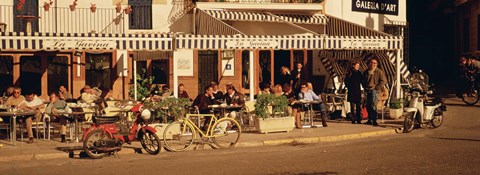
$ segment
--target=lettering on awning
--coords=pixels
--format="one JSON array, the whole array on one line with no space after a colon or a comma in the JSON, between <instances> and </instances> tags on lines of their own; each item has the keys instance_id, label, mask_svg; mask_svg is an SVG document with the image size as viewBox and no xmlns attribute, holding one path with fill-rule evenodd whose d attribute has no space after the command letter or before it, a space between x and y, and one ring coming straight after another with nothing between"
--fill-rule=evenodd
<instances>
[{"instance_id":1,"label":"lettering on awning","mask_svg":"<svg viewBox=\"0 0 480 175\"><path fill-rule=\"evenodd\" d=\"M352 0L352 11L363 12L372 13L383 14L398 15L398 8L399 8L398 4L398 0Z\"/></svg>"},{"instance_id":2,"label":"lettering on awning","mask_svg":"<svg viewBox=\"0 0 480 175\"><path fill-rule=\"evenodd\" d=\"M345 40L347 41L342 41L342 48L348 48L352 49L353 48L362 49L366 48L379 49L383 49L388 47L388 42L386 41L351 41Z\"/></svg>"},{"instance_id":3,"label":"lettering on awning","mask_svg":"<svg viewBox=\"0 0 480 175\"><path fill-rule=\"evenodd\" d=\"M270 48L274 48L278 46L278 42L276 41L228 41L227 40L226 45L228 48L246 48L244 47L253 48L266 48L266 47Z\"/></svg>"},{"instance_id":4,"label":"lettering on awning","mask_svg":"<svg viewBox=\"0 0 480 175\"><path fill-rule=\"evenodd\" d=\"M116 48L116 42L114 41L107 41L97 40L93 41L83 40L47 40L43 42L43 49L48 48L52 49L59 48L66 48L87 49L93 49L112 48Z\"/></svg>"}]
</instances>

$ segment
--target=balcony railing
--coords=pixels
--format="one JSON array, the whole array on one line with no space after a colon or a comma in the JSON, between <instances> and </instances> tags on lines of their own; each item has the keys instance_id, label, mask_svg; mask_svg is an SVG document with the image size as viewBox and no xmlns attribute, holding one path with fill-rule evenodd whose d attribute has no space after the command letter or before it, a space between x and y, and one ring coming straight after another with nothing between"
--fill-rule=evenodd
<instances>
[{"instance_id":1,"label":"balcony railing","mask_svg":"<svg viewBox=\"0 0 480 175\"><path fill-rule=\"evenodd\" d=\"M325 0L200 0L197 2L218 2L235 3L320 3L324 1ZM181 1L183 0L179 0Z\"/></svg>"},{"instance_id":2,"label":"balcony railing","mask_svg":"<svg viewBox=\"0 0 480 175\"><path fill-rule=\"evenodd\" d=\"M61 33L125 33L125 30L128 29L127 20L124 13L119 13L113 8L97 8L94 13L90 8L76 8L72 12L70 8L58 7L50 7L47 12L43 7L39 7L38 14L27 14L30 16L38 16L38 19L34 18L30 20L32 24L32 32ZM18 19L19 16L14 14L15 6L0 5L0 24L6 25L6 28L5 32L25 32L23 28L18 26L26 25L26 19Z\"/></svg>"}]
</instances>

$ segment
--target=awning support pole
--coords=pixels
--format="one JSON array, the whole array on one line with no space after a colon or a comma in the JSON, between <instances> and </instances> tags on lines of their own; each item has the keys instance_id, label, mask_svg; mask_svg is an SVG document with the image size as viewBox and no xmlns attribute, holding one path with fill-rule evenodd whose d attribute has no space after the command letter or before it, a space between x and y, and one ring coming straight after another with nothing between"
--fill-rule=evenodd
<instances>
[{"instance_id":1,"label":"awning support pole","mask_svg":"<svg viewBox=\"0 0 480 175\"><path fill-rule=\"evenodd\" d=\"M400 99L401 91L401 77L400 68L401 70L400 66L401 62L400 64L401 57L400 52L401 54L400 50L401 51L399 48L397 51L396 49L396 58L395 56L396 64L395 62L396 66L396 83L397 81L396 86L396 99Z\"/></svg>"},{"instance_id":2,"label":"awning support pole","mask_svg":"<svg viewBox=\"0 0 480 175\"><path fill-rule=\"evenodd\" d=\"M137 61L135 59L133 62L133 71L132 75L133 73L134 85L134 100L137 101L137 70L136 70L137 68L136 63L137 65Z\"/></svg>"},{"instance_id":3,"label":"awning support pole","mask_svg":"<svg viewBox=\"0 0 480 175\"><path fill-rule=\"evenodd\" d=\"M255 82L254 63L255 65L254 58L254 52L255 51L251 50L249 52L249 78L250 76L249 80L250 88L249 86L250 92L249 97L250 101L252 101L254 100L255 90Z\"/></svg>"},{"instance_id":4,"label":"awning support pole","mask_svg":"<svg viewBox=\"0 0 480 175\"><path fill-rule=\"evenodd\" d=\"M174 54L172 55L174 55L172 59L173 59L173 87L171 87L175 90L173 91L174 93L174 97L178 98L178 78L177 61L177 57L175 55L175 51Z\"/></svg>"}]
</instances>

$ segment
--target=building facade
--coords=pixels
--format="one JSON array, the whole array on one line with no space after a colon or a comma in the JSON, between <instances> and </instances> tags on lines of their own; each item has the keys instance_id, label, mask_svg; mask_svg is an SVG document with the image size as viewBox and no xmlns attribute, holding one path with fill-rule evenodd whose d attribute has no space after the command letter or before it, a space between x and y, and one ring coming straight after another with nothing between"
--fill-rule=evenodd
<instances>
[{"instance_id":1,"label":"building facade","mask_svg":"<svg viewBox=\"0 0 480 175\"><path fill-rule=\"evenodd\" d=\"M346 0L284 0L252 1L248 0L232 1L146 0L115 0L99 2L70 1L9 0L0 2L0 28L2 36L0 51L2 70L0 74L3 84L0 90L11 84L36 92L45 98L48 91L55 91L61 85L65 85L77 97L83 85L90 85L108 91L113 91L115 98L129 98L128 89L135 84L135 72L155 76L154 84L166 85L174 89L180 83L185 84L186 90L193 97L212 81L218 81L221 87L228 83L234 84L237 89L253 98L262 82L272 85L277 84L280 67L285 66L293 70L295 62L303 63L308 72L306 76L312 81L317 92L334 87L339 88L346 63L352 59L366 60L373 55L382 58L383 68L387 70L391 82L407 77L408 71L403 61L407 42L405 33L407 26L405 0L378 1Z\"/></svg>"},{"instance_id":2,"label":"building facade","mask_svg":"<svg viewBox=\"0 0 480 175\"><path fill-rule=\"evenodd\" d=\"M480 2L473 0L456 0L456 29L455 33L456 43L456 53L458 59L461 56L477 56L477 58L480 51Z\"/></svg>"}]
</instances>

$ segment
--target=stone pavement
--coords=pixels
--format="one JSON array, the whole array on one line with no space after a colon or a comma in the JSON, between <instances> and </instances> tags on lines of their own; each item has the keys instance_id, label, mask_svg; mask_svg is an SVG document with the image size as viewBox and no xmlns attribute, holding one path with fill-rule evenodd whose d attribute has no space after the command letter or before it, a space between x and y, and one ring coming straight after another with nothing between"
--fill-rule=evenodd
<instances>
[{"instance_id":1,"label":"stone pavement","mask_svg":"<svg viewBox=\"0 0 480 175\"><path fill-rule=\"evenodd\" d=\"M261 134L254 132L243 132L240 137L237 147L245 147L268 146L286 144L302 144L324 142L331 142L356 139L378 136L389 135L400 133L403 122L403 120L385 120L384 124L379 119L380 126L374 127L370 125L358 124L352 124L348 121L342 121L330 120L327 127L296 129L288 133L284 132ZM8 140L0 140L0 151L0 162L27 160L41 160L61 158L68 158L68 153L57 149L63 147L80 147L83 143L60 143L58 138L51 140L38 140L33 144L26 144L27 138L22 143L19 138L15 147ZM139 142L134 142L120 151L119 154L130 154L134 153L134 148L141 148ZM209 148L207 145L203 148Z\"/></svg>"}]
</instances>

